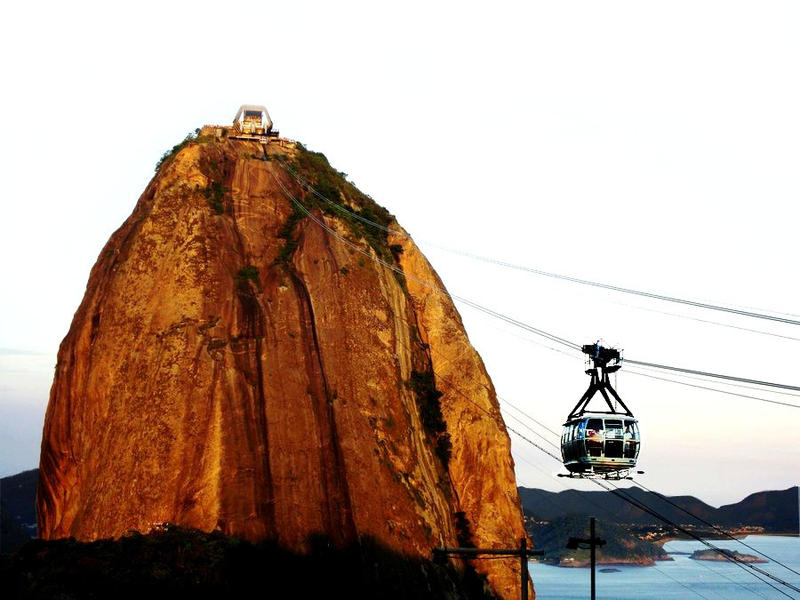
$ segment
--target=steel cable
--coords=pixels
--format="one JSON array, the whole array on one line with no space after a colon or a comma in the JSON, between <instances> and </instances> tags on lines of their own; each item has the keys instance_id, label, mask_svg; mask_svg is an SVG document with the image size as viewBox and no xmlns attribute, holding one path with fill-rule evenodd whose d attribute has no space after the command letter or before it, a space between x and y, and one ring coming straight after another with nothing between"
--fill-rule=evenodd
<instances>
[{"instance_id":1,"label":"steel cable","mask_svg":"<svg viewBox=\"0 0 800 600\"><path fill-rule=\"evenodd\" d=\"M283 182L272 174L288 199L306 215L331 234L354 249L404 277L408 278L464 304L482 312L574 350L581 350L580 345L530 325L469 300L452 294L442 287L406 274L403 270L363 249L358 245L345 238L330 228L313 214L287 190ZM628 363L660 369L698 375L731 381L735 381L796 391L800 391L800 386L776 383L671 366L629 359L625 359ZM304 180L297 175L282 161L283 168L299 183L309 189L315 196L328 204L348 213L361 221L379 228L384 231L407 237L405 232L388 228L363 217L325 197ZM788 403L766 401L797 408L799 406ZM713 390L736 395L732 392L725 392L721 390Z\"/></svg>"},{"instance_id":2,"label":"steel cable","mask_svg":"<svg viewBox=\"0 0 800 600\"><path fill-rule=\"evenodd\" d=\"M666 301L754 318L769 320L792 325L800 325L800 320L777 316L777 314L791 315L796 316L791 313L781 313L774 311L759 312L680 298L578 278L512 263L450 248L427 242L426 243L441 250L473 259L512 269L589 286ZM397 229L393 229L366 218L352 210L324 196L302 177L284 161L280 161L284 168L298 183L307 188L318 198L334 208L347 213L362 222L391 234L411 239L407 232ZM759 333L769 333L756 330L747 330ZM725 325L721 323L711 322L716 324ZM771 315L766 312L776 313Z\"/></svg>"},{"instance_id":3,"label":"steel cable","mask_svg":"<svg viewBox=\"0 0 800 600\"><path fill-rule=\"evenodd\" d=\"M439 286L435 286L426 281L411 277L419 283L451 298L462 302L477 309L522 327L527 330L567 346L573 349L581 349L578 345L562 338L553 335L486 308L478 304L451 294ZM408 278L402 270L365 250L358 245L348 240L329 227L315 216L305 206L292 196L282 182L272 174L287 197L303 213L329 233L350 247L397 273ZM727 556L719 549L649 509L642 509L689 536L696 539L708 547L714 549L736 564L760 572L784 585L800 592L800 588L796 588L791 584L748 564L736 560ZM530 444L560 463L561 459L534 442L526 436L506 425L505 427ZM456 387L451 384L451 388L458 392L490 417L494 417L488 411L473 401ZM620 497L626 497L619 494L617 489L609 490L597 481L593 480L597 484ZM779 592L791 598L788 594L779 589L775 588ZM769 582L763 581L769 585L776 587ZM754 384L753 380L746 381ZM761 578L754 574L760 581ZM633 503L629 498L628 502ZM698 374L702 372L693 372Z\"/></svg>"}]
</instances>

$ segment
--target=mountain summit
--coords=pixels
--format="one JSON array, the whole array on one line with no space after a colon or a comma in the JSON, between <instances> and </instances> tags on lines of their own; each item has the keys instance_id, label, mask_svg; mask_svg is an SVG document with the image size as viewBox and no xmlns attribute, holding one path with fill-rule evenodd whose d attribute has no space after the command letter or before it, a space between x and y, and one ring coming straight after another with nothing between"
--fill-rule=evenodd
<instances>
[{"instance_id":1,"label":"mountain summit","mask_svg":"<svg viewBox=\"0 0 800 600\"><path fill-rule=\"evenodd\" d=\"M206 126L165 155L130 217L109 239L91 272L85 295L61 346L44 427L38 497L39 536L90 540L158 529L165 523L274 542L294 552L307 552L314 536L325 536L335 548L371 539L407 557L429 558L433 546L509 547L525 535L508 439L491 381L435 271L391 215L331 168L324 156L288 140L233 140L229 129ZM500 598L518 596L519 560L475 561Z\"/></svg>"}]
</instances>

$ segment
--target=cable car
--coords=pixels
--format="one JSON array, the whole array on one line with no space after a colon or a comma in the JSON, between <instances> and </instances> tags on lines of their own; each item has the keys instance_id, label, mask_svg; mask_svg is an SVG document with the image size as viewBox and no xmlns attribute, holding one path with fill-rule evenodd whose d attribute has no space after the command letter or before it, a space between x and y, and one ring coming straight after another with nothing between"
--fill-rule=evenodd
<instances>
[{"instance_id":1,"label":"cable car","mask_svg":"<svg viewBox=\"0 0 800 600\"><path fill-rule=\"evenodd\" d=\"M562 459L570 477L589 477L624 478L635 467L640 445L638 423L631 412L611 385L608 375L620 369L621 354L618 349L604 347L597 343L583 346L582 351L590 357L593 366L585 371L591 378L589 387L569 415L565 423L561 440ZM587 405L599 391L610 411L587 411Z\"/></svg>"}]
</instances>

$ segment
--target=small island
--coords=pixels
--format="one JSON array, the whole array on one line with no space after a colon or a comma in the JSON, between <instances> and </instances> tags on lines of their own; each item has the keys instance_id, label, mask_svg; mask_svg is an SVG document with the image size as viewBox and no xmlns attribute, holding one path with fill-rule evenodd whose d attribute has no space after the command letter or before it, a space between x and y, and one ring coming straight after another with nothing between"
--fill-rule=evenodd
<instances>
[{"instance_id":1,"label":"small island","mask_svg":"<svg viewBox=\"0 0 800 600\"><path fill-rule=\"evenodd\" d=\"M745 563L765 563L769 561L759 557L747 554L743 554L736 551L723 549L717 550L711 549L695 550L690 556L691 559L696 560L721 562L733 560Z\"/></svg>"},{"instance_id":2,"label":"small island","mask_svg":"<svg viewBox=\"0 0 800 600\"><path fill-rule=\"evenodd\" d=\"M538 562L560 567L581 568L590 566L590 553L588 549L570 550L565 547L570 536L578 536L587 537L587 518L582 516L558 517L551 521L536 521L532 518L526 519L527 527L536 548L545 551L544 555ZM623 526L605 521L599 521L597 525L596 535L606 541L597 551L596 564L608 568L619 566L652 566L657 561L669 561L673 560L660 545L631 535L630 531ZM600 572L613 572L608 570Z\"/></svg>"}]
</instances>

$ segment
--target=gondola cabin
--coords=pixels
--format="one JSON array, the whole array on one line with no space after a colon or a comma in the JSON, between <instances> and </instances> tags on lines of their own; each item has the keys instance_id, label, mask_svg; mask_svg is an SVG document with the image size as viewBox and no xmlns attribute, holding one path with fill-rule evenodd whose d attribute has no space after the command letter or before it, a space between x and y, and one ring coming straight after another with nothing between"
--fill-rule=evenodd
<instances>
[{"instance_id":1,"label":"gondola cabin","mask_svg":"<svg viewBox=\"0 0 800 600\"><path fill-rule=\"evenodd\" d=\"M571 419L565 423L561 441L563 463L569 472L578 474L590 472L598 474L605 474L634 469L639 452L640 438L637 420L622 414L596 413L585 413L579 417Z\"/></svg>"},{"instance_id":2,"label":"gondola cabin","mask_svg":"<svg viewBox=\"0 0 800 600\"><path fill-rule=\"evenodd\" d=\"M620 369L621 354L617 349L604 347L597 343L582 346L582 351L590 357L593 366L585 371L591 378L589 387L568 416L564 426L561 441L562 460L570 476L587 477L597 476L618 478L626 476L635 467L640 447L640 435L637 421L610 383L609 374L614 373ZM587 411L589 403L598 392L605 402L608 411Z\"/></svg>"}]
</instances>

